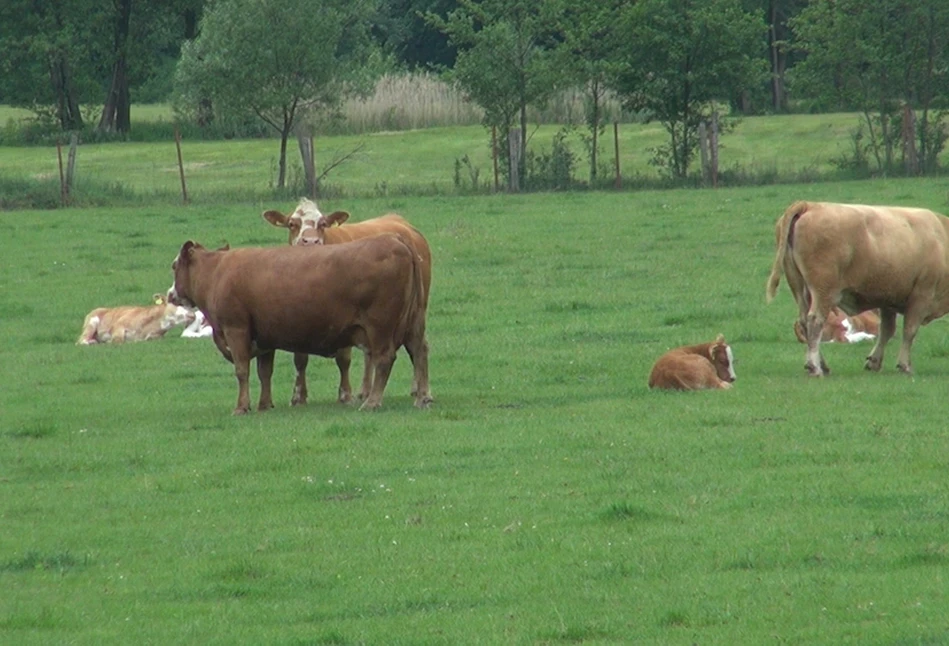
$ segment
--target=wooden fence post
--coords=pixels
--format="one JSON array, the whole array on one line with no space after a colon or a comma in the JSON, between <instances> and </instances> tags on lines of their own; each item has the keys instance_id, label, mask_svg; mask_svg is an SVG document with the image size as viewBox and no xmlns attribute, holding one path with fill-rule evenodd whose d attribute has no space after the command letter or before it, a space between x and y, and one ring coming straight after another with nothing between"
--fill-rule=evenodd
<instances>
[{"instance_id":1,"label":"wooden fence post","mask_svg":"<svg viewBox=\"0 0 949 646\"><path fill-rule=\"evenodd\" d=\"M709 144L710 152L711 177L712 187L717 189L718 173L718 137L719 131L718 114L717 110L712 113L710 140Z\"/></svg>"},{"instance_id":2,"label":"wooden fence post","mask_svg":"<svg viewBox=\"0 0 949 646\"><path fill-rule=\"evenodd\" d=\"M618 131L618 121L614 121L613 125L614 133L614 145L615 167L615 172L614 189L621 189L621 178L620 157L620 153Z\"/></svg>"},{"instance_id":3,"label":"wooden fence post","mask_svg":"<svg viewBox=\"0 0 949 646\"><path fill-rule=\"evenodd\" d=\"M499 174L498 157L497 134L497 127L492 125L492 157L494 181L494 191L496 194L499 190Z\"/></svg>"},{"instance_id":4,"label":"wooden fence post","mask_svg":"<svg viewBox=\"0 0 949 646\"><path fill-rule=\"evenodd\" d=\"M903 108L902 131L904 162L907 175L917 175L919 172L919 163L916 145L916 123L915 114L909 104L904 104Z\"/></svg>"},{"instance_id":5,"label":"wooden fence post","mask_svg":"<svg viewBox=\"0 0 949 646\"><path fill-rule=\"evenodd\" d=\"M508 133L509 155L509 192L519 192L520 188L519 166L522 153L521 146L520 128L511 128Z\"/></svg>"},{"instance_id":6,"label":"wooden fence post","mask_svg":"<svg viewBox=\"0 0 949 646\"><path fill-rule=\"evenodd\" d=\"M314 141L312 135L305 133L302 130L298 132L297 138L303 165L306 196L316 200L318 190L316 178Z\"/></svg>"},{"instance_id":7,"label":"wooden fence post","mask_svg":"<svg viewBox=\"0 0 949 646\"><path fill-rule=\"evenodd\" d=\"M183 166L183 161L181 147L181 137L178 128L175 128L175 138L180 179L183 199L183 204L188 204L189 202L186 186L185 174Z\"/></svg>"},{"instance_id":8,"label":"wooden fence post","mask_svg":"<svg viewBox=\"0 0 949 646\"><path fill-rule=\"evenodd\" d=\"M57 151L59 172L61 188L61 205L65 207L68 201L68 194L65 179L63 162L62 151L62 144L61 140L57 140Z\"/></svg>"},{"instance_id":9,"label":"wooden fence post","mask_svg":"<svg viewBox=\"0 0 949 646\"><path fill-rule=\"evenodd\" d=\"M698 141L700 156L701 170L703 185L709 181L711 174L709 164L709 142L708 129L705 122L703 121L698 124Z\"/></svg>"}]
</instances>

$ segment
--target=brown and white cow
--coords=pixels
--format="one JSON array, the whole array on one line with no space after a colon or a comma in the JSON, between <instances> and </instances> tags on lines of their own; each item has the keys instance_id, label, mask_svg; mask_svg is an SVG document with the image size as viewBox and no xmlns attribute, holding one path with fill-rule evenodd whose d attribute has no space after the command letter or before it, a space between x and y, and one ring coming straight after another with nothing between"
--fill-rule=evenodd
<instances>
[{"instance_id":1,"label":"brown and white cow","mask_svg":"<svg viewBox=\"0 0 949 646\"><path fill-rule=\"evenodd\" d=\"M362 407L368 409L379 408L398 347L404 346L414 361L419 385L415 406L428 406L428 348L423 344L425 327L420 266L415 251L393 234L340 245L310 248L294 247L222 249L211 251L189 240L182 246L173 264L174 283L168 294L171 302L199 308L211 323L215 344L224 357L233 362L239 390L235 414L245 414L250 408L248 381L250 360L256 357L261 389L258 410L272 408L271 380L275 350L330 356L354 345L363 347L374 370L372 385Z\"/></svg>"},{"instance_id":2,"label":"brown and white cow","mask_svg":"<svg viewBox=\"0 0 949 646\"><path fill-rule=\"evenodd\" d=\"M89 345L103 343L119 343L148 340L162 338L172 327L190 323L196 316L192 310L168 303L163 294L154 294L155 304L148 306L122 306L111 308L96 308L86 315L77 345Z\"/></svg>"},{"instance_id":3,"label":"brown and white cow","mask_svg":"<svg viewBox=\"0 0 949 646\"><path fill-rule=\"evenodd\" d=\"M878 371L882 364L885 346L895 332L897 314L903 314L903 336L897 363L898 370L911 374L911 348L919 327L949 312L949 218L926 209L902 207L857 205L800 201L792 204L778 220L775 227L776 254L766 288L766 299L773 300L783 274L798 305L800 325L804 328L807 341L806 368L810 375L820 376L830 373L819 347L823 326L834 306L852 315L875 307L880 309L880 329L876 342L865 364L866 369Z\"/></svg>"},{"instance_id":4,"label":"brown and white cow","mask_svg":"<svg viewBox=\"0 0 949 646\"><path fill-rule=\"evenodd\" d=\"M879 333L880 318L877 310L869 310L855 315L849 316L838 307L833 307L823 325L820 342L825 343L841 343L846 344L875 338ZM807 342L805 329L801 322L796 320L793 326L795 335L802 344Z\"/></svg>"},{"instance_id":5,"label":"brown and white cow","mask_svg":"<svg viewBox=\"0 0 949 646\"><path fill-rule=\"evenodd\" d=\"M424 319L429 299L432 274L432 259L429 245L422 234L399 215L392 213L358 223L346 223L350 214L344 211L336 211L327 216L321 213L314 201L303 197L293 212L287 215L275 210L267 210L261 216L273 226L288 229L290 245L306 246L338 244L388 233L400 236L416 253L421 268L423 291L422 314ZM344 348L335 357L340 373L339 402L347 402L351 397L349 371L351 360L351 348ZM307 354L294 354L297 376L291 403L295 405L305 404L307 397L306 376ZM359 397L364 400L371 388L373 368L366 360ZM417 370L412 382L411 395L420 395ZM421 396L431 399L430 392L423 392ZM421 343L427 347L427 340L423 339Z\"/></svg>"},{"instance_id":6,"label":"brown and white cow","mask_svg":"<svg viewBox=\"0 0 949 646\"><path fill-rule=\"evenodd\" d=\"M678 347L662 355L655 363L650 374L648 384L649 388L679 390L728 389L736 379L732 348L726 343L723 335L719 334L713 342L687 346Z\"/></svg>"}]
</instances>

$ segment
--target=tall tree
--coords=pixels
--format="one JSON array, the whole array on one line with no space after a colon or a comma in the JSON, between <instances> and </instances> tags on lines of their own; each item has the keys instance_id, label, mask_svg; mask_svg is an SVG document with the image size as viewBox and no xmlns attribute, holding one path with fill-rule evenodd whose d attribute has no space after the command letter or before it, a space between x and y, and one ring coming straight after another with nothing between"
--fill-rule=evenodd
<instances>
[{"instance_id":1,"label":"tall tree","mask_svg":"<svg viewBox=\"0 0 949 646\"><path fill-rule=\"evenodd\" d=\"M185 112L195 112L202 101L210 99L215 109L223 113L254 115L273 128L280 136L278 188L284 188L286 181L286 152L288 137L304 112L334 110L347 95L363 88L371 46L369 28L376 9L375 0L286 0L271 2L264 0L218 0L209 7L202 19L198 38L184 46L176 75L177 106Z\"/></svg>"},{"instance_id":2,"label":"tall tree","mask_svg":"<svg viewBox=\"0 0 949 646\"><path fill-rule=\"evenodd\" d=\"M625 64L614 83L630 109L646 112L647 116L662 123L670 137L670 144L657 150L656 163L675 178L686 178L697 144L697 135L700 124L708 119L715 100L724 101L761 82L768 65L760 55L765 27L762 16L743 11L739 0L641 0L627 9L619 27L626 44L623 59Z\"/></svg>"},{"instance_id":3,"label":"tall tree","mask_svg":"<svg viewBox=\"0 0 949 646\"><path fill-rule=\"evenodd\" d=\"M113 10L112 73L101 116L97 129L103 131L128 132L130 128L130 97L128 71L129 47L129 37L132 9L132 0L112 0Z\"/></svg>"},{"instance_id":4,"label":"tall tree","mask_svg":"<svg viewBox=\"0 0 949 646\"><path fill-rule=\"evenodd\" d=\"M585 120L590 133L590 183L596 182L598 170L599 137L603 131L603 102L610 88L610 83L620 70L621 35L615 27L621 11L627 0L601 0L600 2L574 3L567 6L563 16L562 26L563 42L558 50L564 61L563 69L571 71L575 80L585 89Z\"/></svg>"},{"instance_id":5,"label":"tall tree","mask_svg":"<svg viewBox=\"0 0 949 646\"><path fill-rule=\"evenodd\" d=\"M425 19L425 15L429 13L444 17L458 6L458 0L388 0L382 3L382 18L375 26L376 36L398 61L411 69L440 70L448 69L454 66L456 50L449 42L448 36Z\"/></svg>"},{"instance_id":6,"label":"tall tree","mask_svg":"<svg viewBox=\"0 0 949 646\"><path fill-rule=\"evenodd\" d=\"M95 46L96 21L100 12L97 4L78 0L51 0L47 2L34 2L30 0L7 0L0 4L0 89L5 103L32 109L42 115L47 114L52 106L52 115L64 130L80 129L84 124L79 105L96 92L96 71L91 62Z\"/></svg>"},{"instance_id":7,"label":"tall tree","mask_svg":"<svg viewBox=\"0 0 949 646\"><path fill-rule=\"evenodd\" d=\"M842 108L860 110L868 130L871 150L880 171L893 168L895 148L901 132L894 125L903 102L923 109L924 123L928 123L929 108L937 93L946 94L946 82L949 71L949 4L942 0L881 0L871 5L855 0L813 0L792 22L796 45L807 57L790 71L796 91L821 98Z\"/></svg>"},{"instance_id":8,"label":"tall tree","mask_svg":"<svg viewBox=\"0 0 949 646\"><path fill-rule=\"evenodd\" d=\"M565 79L552 52L557 44L556 31L563 9L562 0L459 0L459 8L449 14L447 20L430 13L427 19L448 35L452 45L458 48L456 62L449 78L457 81L470 98L484 109L484 124L499 128L503 142L509 144L509 134L515 123L519 125L519 150L526 151L528 106L542 106ZM521 154L516 174L522 178L526 176L526 155ZM501 153L506 160L509 145L503 145Z\"/></svg>"}]
</instances>

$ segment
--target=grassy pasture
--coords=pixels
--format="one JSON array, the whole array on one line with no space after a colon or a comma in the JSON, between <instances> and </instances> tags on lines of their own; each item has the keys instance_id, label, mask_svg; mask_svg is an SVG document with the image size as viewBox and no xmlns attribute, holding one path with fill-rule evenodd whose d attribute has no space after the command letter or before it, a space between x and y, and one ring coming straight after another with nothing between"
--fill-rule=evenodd
<instances>
[{"instance_id":1,"label":"grassy pasture","mask_svg":"<svg viewBox=\"0 0 949 646\"><path fill-rule=\"evenodd\" d=\"M333 170L323 185L328 195L378 197L409 194L452 194L455 190L455 161L467 156L476 172L482 190L494 186L489 135L481 125L365 134L318 137L315 142L318 167L322 169L334 159L360 147L360 153ZM834 177L839 173L832 162L848 151L851 131L860 119L854 114L794 115L744 118L733 133L723 136L720 163L724 178L730 174L756 178L764 183ZM78 150L74 193L88 204L124 202L129 203L180 202L181 192L174 141L165 142L84 144ZM184 141L182 147L189 195L193 202L208 204L217 201L258 200L275 196L279 142L271 139L218 142ZM623 124L620 128L620 163L627 186L658 181L658 171L650 165L650 149L667 143L667 136L660 124ZM5 181L44 182L54 203L58 197L58 171L56 147L5 147L0 147L0 175ZM289 142L288 155L290 194L295 197L302 191L303 180L296 142ZM558 126L546 125L532 131L530 147L539 153L549 150ZM589 169L578 130L568 141L579 157L576 179L588 180ZM611 166L614 158L611 127L604 137L600 161ZM161 119L159 106L138 106L135 114L144 121ZM471 179L468 169L460 170L461 188L470 191Z\"/></svg>"},{"instance_id":2,"label":"grassy pasture","mask_svg":"<svg viewBox=\"0 0 949 646\"><path fill-rule=\"evenodd\" d=\"M814 381L803 374L804 351L790 331L795 309L785 285L770 307L762 297L773 254L773 221L794 198L907 204L948 211L942 182L894 180L704 191L369 199L326 202L363 219L391 209L404 213L428 236L436 262L429 322L434 407L424 412L411 407L409 361L400 355L380 413L364 413L334 403L336 369L328 359L310 362L310 406L291 409L292 365L288 354L278 356L275 410L233 418L237 382L208 340L167 339L121 347L74 347L84 314L94 306L143 303L170 283L170 261L187 237L211 244L279 244L285 238L258 218L262 208L290 204L120 208L11 213L1 216L0 366L0 643L348 644L571 643L735 644L788 643L932 644L949 642L949 436L943 404L949 379L949 331L941 320L921 330L914 350L915 377L896 374L892 346L881 374L861 370L869 344L825 348L832 376ZM738 381L732 391L679 394L649 392L645 384L653 360L670 347L709 339L722 331L736 350Z\"/></svg>"}]
</instances>

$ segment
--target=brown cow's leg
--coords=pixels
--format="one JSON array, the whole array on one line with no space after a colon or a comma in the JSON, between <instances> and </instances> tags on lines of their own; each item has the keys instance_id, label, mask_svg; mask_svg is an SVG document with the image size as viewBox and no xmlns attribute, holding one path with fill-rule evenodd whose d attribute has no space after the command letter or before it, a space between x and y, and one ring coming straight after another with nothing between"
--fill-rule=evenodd
<instances>
[{"instance_id":1,"label":"brown cow's leg","mask_svg":"<svg viewBox=\"0 0 949 646\"><path fill-rule=\"evenodd\" d=\"M234 410L234 415L246 414L250 409L249 388L248 381L249 377L251 356L249 335L244 331L236 330L232 332L224 329L222 337L230 351L234 366L236 378L238 382L239 392L236 406Z\"/></svg>"},{"instance_id":2,"label":"brown cow's leg","mask_svg":"<svg viewBox=\"0 0 949 646\"><path fill-rule=\"evenodd\" d=\"M212 330L212 338L219 351L225 359L232 363L233 363L233 358L225 340L223 334L222 334L216 330Z\"/></svg>"},{"instance_id":3,"label":"brown cow's leg","mask_svg":"<svg viewBox=\"0 0 949 646\"><path fill-rule=\"evenodd\" d=\"M430 389L428 369L428 355L429 351L427 342L422 335L418 338L411 336L405 343L406 349L412 361L414 370L413 377L413 394L415 398L415 406L419 408L427 408L433 401Z\"/></svg>"},{"instance_id":4,"label":"brown cow's leg","mask_svg":"<svg viewBox=\"0 0 949 646\"><path fill-rule=\"evenodd\" d=\"M340 382L338 390L338 403L348 403L352 401L352 390L350 376L352 347L340 349L334 357L340 373Z\"/></svg>"},{"instance_id":5,"label":"brown cow's leg","mask_svg":"<svg viewBox=\"0 0 949 646\"><path fill-rule=\"evenodd\" d=\"M911 357L911 348L917 333L921 324L921 319L916 308L911 303L903 317L903 328L902 341L897 363L897 367L900 371L908 374L912 374Z\"/></svg>"},{"instance_id":6,"label":"brown cow's leg","mask_svg":"<svg viewBox=\"0 0 949 646\"><path fill-rule=\"evenodd\" d=\"M886 344L895 333L896 327L896 311L888 308L881 308L880 313L880 330L875 344L870 354L866 359L865 366L866 370L879 371L882 366L885 348Z\"/></svg>"},{"instance_id":7,"label":"brown cow's leg","mask_svg":"<svg viewBox=\"0 0 949 646\"><path fill-rule=\"evenodd\" d=\"M296 370L296 375L295 384L292 397L290 402L292 406L306 405L308 393L306 382L306 371L308 363L308 355L304 353L294 353L294 363Z\"/></svg>"},{"instance_id":8,"label":"brown cow's leg","mask_svg":"<svg viewBox=\"0 0 949 646\"><path fill-rule=\"evenodd\" d=\"M270 409L274 407L272 397L272 377L274 366L274 351L270 351L261 354L257 356L257 373L261 385L261 389L258 406L258 411L262 411Z\"/></svg>"},{"instance_id":9,"label":"brown cow's leg","mask_svg":"<svg viewBox=\"0 0 949 646\"><path fill-rule=\"evenodd\" d=\"M805 368L811 376L824 376L830 372L820 352L820 342L823 330L824 318L818 311L813 311L807 314L806 326L807 348Z\"/></svg>"},{"instance_id":10,"label":"brown cow's leg","mask_svg":"<svg viewBox=\"0 0 949 646\"><path fill-rule=\"evenodd\" d=\"M360 408L362 410L373 410L379 408L382 402L384 391L396 357L396 353L394 348L390 348L377 354L370 351L366 351L367 360L370 360L374 368L374 376L371 390L368 396Z\"/></svg>"},{"instance_id":11,"label":"brown cow's leg","mask_svg":"<svg viewBox=\"0 0 949 646\"><path fill-rule=\"evenodd\" d=\"M364 368L360 391L357 396L360 401L365 401L371 393L373 381L373 366L368 350L363 350L363 360Z\"/></svg>"}]
</instances>

